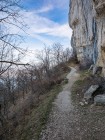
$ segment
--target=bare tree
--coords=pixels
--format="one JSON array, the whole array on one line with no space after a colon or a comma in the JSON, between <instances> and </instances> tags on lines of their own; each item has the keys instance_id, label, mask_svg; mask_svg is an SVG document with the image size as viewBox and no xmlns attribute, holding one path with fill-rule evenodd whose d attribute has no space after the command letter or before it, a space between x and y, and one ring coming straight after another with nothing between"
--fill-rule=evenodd
<instances>
[{"instance_id":1,"label":"bare tree","mask_svg":"<svg viewBox=\"0 0 105 140\"><path fill-rule=\"evenodd\" d=\"M20 8L19 4L20 0L0 0L0 75L4 73L7 69L13 65L19 65L21 64L17 62L19 62L21 57L25 54L25 50L19 47L19 45L22 39L22 37L11 29L15 28L14 27L19 29L24 30L25 25L21 17L20 12Z\"/></svg>"},{"instance_id":2,"label":"bare tree","mask_svg":"<svg viewBox=\"0 0 105 140\"><path fill-rule=\"evenodd\" d=\"M38 53L36 57L37 57L38 61L40 62L43 67L44 71L43 71L46 75L49 81L50 75L51 61L51 49L49 47L45 47L42 51Z\"/></svg>"},{"instance_id":3,"label":"bare tree","mask_svg":"<svg viewBox=\"0 0 105 140\"><path fill-rule=\"evenodd\" d=\"M60 64L62 60L63 50L63 46L59 43L55 43L54 45L53 43L52 49L53 55L53 59L55 59L56 66L57 65L59 65Z\"/></svg>"},{"instance_id":4,"label":"bare tree","mask_svg":"<svg viewBox=\"0 0 105 140\"><path fill-rule=\"evenodd\" d=\"M63 62L68 62L69 60L72 56L70 48L65 48L67 49L63 50L62 61Z\"/></svg>"}]
</instances>

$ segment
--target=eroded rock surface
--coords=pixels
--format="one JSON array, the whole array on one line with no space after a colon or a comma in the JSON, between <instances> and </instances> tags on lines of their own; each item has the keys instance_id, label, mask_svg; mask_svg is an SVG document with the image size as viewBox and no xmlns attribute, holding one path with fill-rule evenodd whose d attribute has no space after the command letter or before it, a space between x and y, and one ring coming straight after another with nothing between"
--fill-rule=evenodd
<instances>
[{"instance_id":1,"label":"eroded rock surface","mask_svg":"<svg viewBox=\"0 0 105 140\"><path fill-rule=\"evenodd\" d=\"M76 48L78 60L82 62L83 60L89 62L89 61L92 62L98 66L104 67L103 68L103 73L105 73L104 71L105 65L105 0L70 0L70 5L69 20L69 24L70 26L73 30L72 42L72 46Z\"/></svg>"}]
</instances>

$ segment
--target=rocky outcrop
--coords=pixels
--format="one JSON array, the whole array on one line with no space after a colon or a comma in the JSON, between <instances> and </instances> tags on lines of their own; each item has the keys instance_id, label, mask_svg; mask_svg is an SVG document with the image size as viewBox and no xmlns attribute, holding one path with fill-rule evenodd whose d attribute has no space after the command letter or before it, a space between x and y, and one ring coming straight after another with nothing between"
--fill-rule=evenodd
<instances>
[{"instance_id":1,"label":"rocky outcrop","mask_svg":"<svg viewBox=\"0 0 105 140\"><path fill-rule=\"evenodd\" d=\"M79 104L82 106L92 103L93 103L94 95L94 93L98 90L99 86L100 85L91 85L88 89L84 94L84 98L82 100Z\"/></svg>"},{"instance_id":2,"label":"rocky outcrop","mask_svg":"<svg viewBox=\"0 0 105 140\"><path fill-rule=\"evenodd\" d=\"M97 95L94 99L94 103L97 105L105 105L105 95Z\"/></svg>"},{"instance_id":3,"label":"rocky outcrop","mask_svg":"<svg viewBox=\"0 0 105 140\"><path fill-rule=\"evenodd\" d=\"M93 94L99 87L99 85L91 85L88 90L84 93L84 99L89 100L91 99Z\"/></svg>"},{"instance_id":4,"label":"rocky outcrop","mask_svg":"<svg viewBox=\"0 0 105 140\"><path fill-rule=\"evenodd\" d=\"M78 59L80 62L84 60L85 61L90 61L99 66L103 67L103 71L105 74L104 70L105 64L105 38L104 40L105 34L105 0L70 0L70 5L69 20L69 24L73 31L72 40L72 46L75 47L77 54Z\"/></svg>"}]
</instances>

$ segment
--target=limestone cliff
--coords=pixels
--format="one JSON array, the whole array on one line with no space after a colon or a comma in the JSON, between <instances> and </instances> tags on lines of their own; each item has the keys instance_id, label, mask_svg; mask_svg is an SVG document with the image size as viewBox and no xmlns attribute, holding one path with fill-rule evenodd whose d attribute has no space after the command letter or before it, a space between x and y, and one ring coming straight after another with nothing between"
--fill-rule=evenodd
<instances>
[{"instance_id":1,"label":"limestone cliff","mask_svg":"<svg viewBox=\"0 0 105 140\"><path fill-rule=\"evenodd\" d=\"M105 38L104 40L105 34L105 0L70 0L70 4L69 19L69 24L72 29L73 29L72 42L72 46L76 48L78 60L81 61L85 60L90 61L99 66L102 66L104 72L105 62Z\"/></svg>"}]
</instances>

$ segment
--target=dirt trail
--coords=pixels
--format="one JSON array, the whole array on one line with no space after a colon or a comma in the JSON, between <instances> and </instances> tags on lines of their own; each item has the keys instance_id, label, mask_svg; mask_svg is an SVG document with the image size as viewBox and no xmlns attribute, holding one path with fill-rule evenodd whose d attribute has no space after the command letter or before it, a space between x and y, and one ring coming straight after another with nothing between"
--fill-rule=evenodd
<instances>
[{"instance_id":1,"label":"dirt trail","mask_svg":"<svg viewBox=\"0 0 105 140\"><path fill-rule=\"evenodd\" d=\"M74 139L71 134L71 132L74 136L76 134L73 134L74 132L72 128L73 126L74 115L73 111L74 109L72 108L74 108L72 104L71 96L71 92L70 91L71 87L75 80L77 80L77 79L79 75L80 74L76 73L76 69L75 68L71 68L71 71L67 76L69 82L63 87L63 91L59 93L58 97L55 100L53 104L53 106L52 111L49 117L49 119L47 123L46 128L42 131L40 140L70 140ZM75 138L76 140L76 137ZM78 140L78 137L77 138Z\"/></svg>"}]
</instances>

